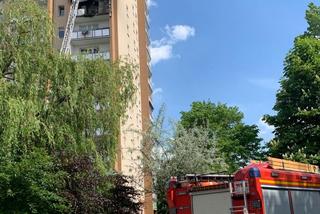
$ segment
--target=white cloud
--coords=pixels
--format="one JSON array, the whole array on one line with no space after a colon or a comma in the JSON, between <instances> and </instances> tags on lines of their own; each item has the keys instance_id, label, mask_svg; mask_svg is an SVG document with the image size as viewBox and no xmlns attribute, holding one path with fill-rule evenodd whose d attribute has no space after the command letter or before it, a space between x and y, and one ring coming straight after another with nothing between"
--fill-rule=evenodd
<instances>
[{"instance_id":1,"label":"white cloud","mask_svg":"<svg viewBox=\"0 0 320 214\"><path fill-rule=\"evenodd\" d=\"M192 26L183 25L179 25L171 26L171 27L167 25L166 28L165 27L167 33L170 37L172 41L172 42L183 41L187 40L190 37L195 36L195 28L191 27Z\"/></svg>"},{"instance_id":2,"label":"white cloud","mask_svg":"<svg viewBox=\"0 0 320 214\"><path fill-rule=\"evenodd\" d=\"M184 41L195 35L195 28L187 25L177 25L171 26L167 25L165 28L165 32L166 34L164 37L159 40L155 40L151 42L150 48L151 60L151 64L154 65L161 61L166 60L167 60L173 57L173 47L177 42Z\"/></svg>"},{"instance_id":3,"label":"white cloud","mask_svg":"<svg viewBox=\"0 0 320 214\"><path fill-rule=\"evenodd\" d=\"M172 57L172 47L171 45L167 45L153 46L151 45L150 49L151 59L151 64L153 64L153 65L159 62L159 61L166 60Z\"/></svg>"},{"instance_id":4,"label":"white cloud","mask_svg":"<svg viewBox=\"0 0 320 214\"><path fill-rule=\"evenodd\" d=\"M274 136L273 132L275 128L273 127L275 126L271 126L266 123L263 119L264 118L260 118L258 122L259 132L259 137L263 139L265 142L269 142Z\"/></svg>"},{"instance_id":5,"label":"white cloud","mask_svg":"<svg viewBox=\"0 0 320 214\"><path fill-rule=\"evenodd\" d=\"M157 6L157 4L155 0L147 0L147 7L149 8L153 6Z\"/></svg>"}]
</instances>

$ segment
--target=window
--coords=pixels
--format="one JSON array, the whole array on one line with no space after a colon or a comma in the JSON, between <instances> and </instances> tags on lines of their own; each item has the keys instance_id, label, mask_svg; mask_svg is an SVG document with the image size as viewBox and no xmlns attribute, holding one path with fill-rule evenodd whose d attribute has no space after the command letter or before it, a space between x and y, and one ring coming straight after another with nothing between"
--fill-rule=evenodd
<instances>
[{"instance_id":1,"label":"window","mask_svg":"<svg viewBox=\"0 0 320 214\"><path fill-rule=\"evenodd\" d=\"M65 7L63 6L58 6L58 15L60 16L64 16L65 12Z\"/></svg>"},{"instance_id":2,"label":"window","mask_svg":"<svg viewBox=\"0 0 320 214\"><path fill-rule=\"evenodd\" d=\"M65 34L64 29L65 31L64 27L59 27L59 34L58 32L59 38L63 38L64 36L64 32Z\"/></svg>"}]
</instances>

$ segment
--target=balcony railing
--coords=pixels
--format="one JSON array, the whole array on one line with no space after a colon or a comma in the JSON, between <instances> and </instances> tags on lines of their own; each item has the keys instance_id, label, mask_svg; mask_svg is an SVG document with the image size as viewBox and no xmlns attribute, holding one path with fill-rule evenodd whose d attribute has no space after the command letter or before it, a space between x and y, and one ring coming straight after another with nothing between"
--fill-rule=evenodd
<instances>
[{"instance_id":1,"label":"balcony railing","mask_svg":"<svg viewBox=\"0 0 320 214\"><path fill-rule=\"evenodd\" d=\"M110 36L110 29L108 28L105 28L101 29L93 30L81 31L73 32L72 35L72 39L78 39L97 38L106 37Z\"/></svg>"},{"instance_id":2,"label":"balcony railing","mask_svg":"<svg viewBox=\"0 0 320 214\"><path fill-rule=\"evenodd\" d=\"M92 60L101 58L105 60L109 60L110 58L110 53L108 52L103 52L99 53L85 54L84 54L72 56L72 59L77 60L82 57L86 59Z\"/></svg>"}]
</instances>

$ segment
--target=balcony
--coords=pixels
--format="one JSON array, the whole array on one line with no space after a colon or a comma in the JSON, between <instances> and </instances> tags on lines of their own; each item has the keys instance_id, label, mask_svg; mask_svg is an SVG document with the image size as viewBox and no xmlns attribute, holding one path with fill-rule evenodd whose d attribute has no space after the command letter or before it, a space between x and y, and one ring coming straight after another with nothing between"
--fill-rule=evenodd
<instances>
[{"instance_id":1,"label":"balcony","mask_svg":"<svg viewBox=\"0 0 320 214\"><path fill-rule=\"evenodd\" d=\"M72 35L72 40L90 39L101 38L105 37L109 37L110 35L110 29L108 28L102 28L104 29L91 30L83 31L73 32Z\"/></svg>"},{"instance_id":2,"label":"balcony","mask_svg":"<svg viewBox=\"0 0 320 214\"><path fill-rule=\"evenodd\" d=\"M148 73L148 77L151 78L152 78L151 64L150 66L150 64L152 63L148 62L147 61Z\"/></svg>"},{"instance_id":3,"label":"balcony","mask_svg":"<svg viewBox=\"0 0 320 214\"><path fill-rule=\"evenodd\" d=\"M149 115L150 122L154 122L154 117L153 119L152 111Z\"/></svg>"},{"instance_id":4,"label":"balcony","mask_svg":"<svg viewBox=\"0 0 320 214\"><path fill-rule=\"evenodd\" d=\"M76 55L72 56L72 59L77 60L82 57L86 59L92 60L96 59L100 59L100 58L105 60L109 60L110 58L110 53L108 52L103 52L99 53L94 53L86 54Z\"/></svg>"},{"instance_id":5,"label":"balcony","mask_svg":"<svg viewBox=\"0 0 320 214\"><path fill-rule=\"evenodd\" d=\"M153 90L151 80L152 79L148 78L148 84L150 92L151 95L153 92Z\"/></svg>"},{"instance_id":6,"label":"balcony","mask_svg":"<svg viewBox=\"0 0 320 214\"><path fill-rule=\"evenodd\" d=\"M150 112L153 112L154 108L153 104L152 99L153 98L149 97L149 104Z\"/></svg>"},{"instance_id":7,"label":"balcony","mask_svg":"<svg viewBox=\"0 0 320 214\"><path fill-rule=\"evenodd\" d=\"M79 4L79 9L83 11L84 12L79 14L82 14L78 16L89 17L90 17L102 15L106 15L110 13L110 7L111 3L110 0L81 0Z\"/></svg>"}]
</instances>

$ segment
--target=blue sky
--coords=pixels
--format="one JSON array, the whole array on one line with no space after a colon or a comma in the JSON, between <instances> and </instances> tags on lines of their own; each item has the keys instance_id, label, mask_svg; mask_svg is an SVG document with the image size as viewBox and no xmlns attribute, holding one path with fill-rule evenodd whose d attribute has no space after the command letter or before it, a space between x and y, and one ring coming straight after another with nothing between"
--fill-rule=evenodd
<instances>
[{"instance_id":1,"label":"blue sky","mask_svg":"<svg viewBox=\"0 0 320 214\"><path fill-rule=\"evenodd\" d=\"M152 43L151 47L154 95L153 100L157 110L161 104L165 104L168 117L178 121L181 111L187 111L193 101L204 101L221 102L233 106L238 106L245 115L245 122L249 124L257 124L261 130L261 136L266 140L270 140L272 128L261 122L260 118L265 114L273 114L272 108L275 102L276 91L279 87L278 83L282 74L284 58L293 44L294 38L305 31L307 26L304 18L307 5L312 1L299 0L174 0L148 0L150 7L150 35Z\"/></svg>"}]
</instances>

